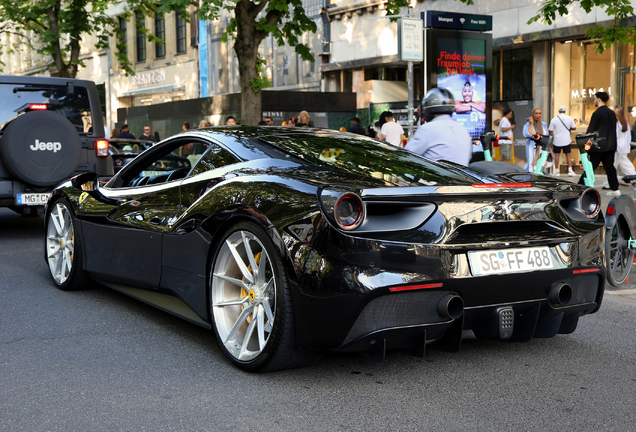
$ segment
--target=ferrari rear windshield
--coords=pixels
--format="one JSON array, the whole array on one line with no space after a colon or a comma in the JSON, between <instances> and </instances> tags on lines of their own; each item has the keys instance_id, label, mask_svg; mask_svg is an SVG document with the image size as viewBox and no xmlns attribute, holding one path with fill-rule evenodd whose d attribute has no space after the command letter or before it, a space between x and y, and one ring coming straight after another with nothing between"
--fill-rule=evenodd
<instances>
[{"instance_id":1,"label":"ferrari rear windshield","mask_svg":"<svg viewBox=\"0 0 636 432\"><path fill-rule=\"evenodd\" d=\"M56 112L62 115L74 125L79 133L88 133L92 131L92 118L87 88L75 85L71 94L66 85L30 85L5 83L0 85L0 122L2 129L14 118L34 109L45 109Z\"/></svg>"},{"instance_id":2,"label":"ferrari rear windshield","mask_svg":"<svg viewBox=\"0 0 636 432\"><path fill-rule=\"evenodd\" d=\"M468 179L461 172L445 168L407 151L373 139L362 136L352 136L348 134L321 134L313 135L304 133L261 137L261 140L265 141L311 163L318 165L327 165L351 173L383 179L391 183L407 186L446 184L454 180L463 183Z\"/></svg>"}]
</instances>

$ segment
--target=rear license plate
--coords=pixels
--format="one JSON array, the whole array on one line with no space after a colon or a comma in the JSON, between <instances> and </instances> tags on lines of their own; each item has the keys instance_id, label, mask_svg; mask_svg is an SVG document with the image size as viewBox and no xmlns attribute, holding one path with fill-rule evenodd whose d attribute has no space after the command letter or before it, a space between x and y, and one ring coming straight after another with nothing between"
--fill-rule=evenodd
<instances>
[{"instance_id":1,"label":"rear license plate","mask_svg":"<svg viewBox=\"0 0 636 432\"><path fill-rule=\"evenodd\" d=\"M45 205L52 194L49 193L30 193L26 194L16 194L16 205Z\"/></svg>"},{"instance_id":2,"label":"rear license plate","mask_svg":"<svg viewBox=\"0 0 636 432\"><path fill-rule=\"evenodd\" d=\"M549 270L554 268L552 257L549 247L543 247L521 248L511 249L476 251L469 251L468 255L473 275L475 276L510 273L541 270Z\"/></svg>"}]
</instances>

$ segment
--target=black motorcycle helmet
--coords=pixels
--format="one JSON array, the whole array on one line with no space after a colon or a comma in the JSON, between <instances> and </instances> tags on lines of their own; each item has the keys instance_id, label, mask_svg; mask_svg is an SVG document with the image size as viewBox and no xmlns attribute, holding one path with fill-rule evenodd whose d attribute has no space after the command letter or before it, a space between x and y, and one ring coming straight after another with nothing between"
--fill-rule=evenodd
<instances>
[{"instance_id":1,"label":"black motorcycle helmet","mask_svg":"<svg viewBox=\"0 0 636 432\"><path fill-rule=\"evenodd\" d=\"M447 114L449 115L453 113L455 108L455 101L453 96L449 90L440 87L429 90L422 101L423 116L427 122L431 121L436 114Z\"/></svg>"}]
</instances>

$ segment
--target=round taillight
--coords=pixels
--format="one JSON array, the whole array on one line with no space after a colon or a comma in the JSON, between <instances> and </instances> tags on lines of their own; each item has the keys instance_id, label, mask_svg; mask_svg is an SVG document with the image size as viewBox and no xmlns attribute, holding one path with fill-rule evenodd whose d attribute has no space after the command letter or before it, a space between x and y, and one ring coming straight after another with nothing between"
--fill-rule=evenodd
<instances>
[{"instance_id":1,"label":"round taillight","mask_svg":"<svg viewBox=\"0 0 636 432\"><path fill-rule=\"evenodd\" d=\"M580 196L580 206L583 213L589 218L593 218L597 216L601 208L601 198L598 192L595 189L589 188Z\"/></svg>"},{"instance_id":2,"label":"round taillight","mask_svg":"<svg viewBox=\"0 0 636 432\"><path fill-rule=\"evenodd\" d=\"M340 227L346 230L352 230L358 227L364 219L364 206L361 199L357 195L350 193L341 196L338 200L334 209L334 214L336 221Z\"/></svg>"}]
</instances>

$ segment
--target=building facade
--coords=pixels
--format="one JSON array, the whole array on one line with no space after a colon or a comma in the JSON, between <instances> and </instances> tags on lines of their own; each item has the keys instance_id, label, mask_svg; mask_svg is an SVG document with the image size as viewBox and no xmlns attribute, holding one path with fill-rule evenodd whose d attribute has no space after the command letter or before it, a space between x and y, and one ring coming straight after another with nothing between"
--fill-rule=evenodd
<instances>
[{"instance_id":1,"label":"building facade","mask_svg":"<svg viewBox=\"0 0 636 432\"><path fill-rule=\"evenodd\" d=\"M594 92L602 89L611 93L611 104L634 105L634 47L615 44L601 54L597 52L595 41L585 39L585 31L594 24L606 22L610 19L602 10L595 8L588 15L577 7L571 6L569 15L557 18L551 26L540 23L526 24L530 18L538 13L541 3L535 0L478 1L470 7L456 0L412 2L412 15L419 18L421 11L432 10L491 15L493 19L493 47L492 94L493 102L522 100L543 109L545 119L558 112L558 107L564 105L582 127L586 124L594 110L592 103ZM331 49L328 57L321 66L326 91L353 91L358 93L358 106L363 109L367 104L406 100L406 63L397 61L397 25L379 17L385 14L383 2L364 0L341 0L337 5L326 9L331 27ZM422 65L415 65L414 79L416 99L420 99L425 89L421 88Z\"/></svg>"},{"instance_id":2,"label":"building facade","mask_svg":"<svg viewBox=\"0 0 636 432\"><path fill-rule=\"evenodd\" d=\"M109 126L114 127L118 109L131 107L153 105L191 99L200 97L198 51L198 22L196 15L187 20L182 14L175 12L159 15L138 17L134 15L128 22L121 16L123 3L110 9L111 16L117 17L122 33L122 41L126 47L127 56L136 75L127 76L114 54L110 53L110 73L108 79L106 96L109 114L112 121ZM176 132L160 121L154 121L153 132L158 132L161 138ZM139 23L164 42L163 43L149 42L139 28ZM112 39L111 49L116 49L116 41ZM142 130L132 130L135 135L140 135Z\"/></svg>"},{"instance_id":3,"label":"building facade","mask_svg":"<svg viewBox=\"0 0 636 432\"><path fill-rule=\"evenodd\" d=\"M123 18L126 4L122 2L114 5L106 12L117 20L123 32L122 41L126 47L126 53L136 75L128 76L120 65L114 52L117 40L112 39L109 50L99 50L94 47L98 39L91 35L86 35L82 38L80 59L84 62L84 67L80 67L76 78L96 81L100 93L106 128L112 130L117 124L117 109L127 107L149 105L196 98L200 97L198 53L198 21L195 16L188 21L178 13L173 12L163 15L133 17L127 21ZM55 76L56 70L48 66L51 60L25 50L17 50L10 52L5 49L0 59L4 64L3 73L13 75L40 75ZM138 27L138 21L151 33L162 39L164 43L149 42ZM3 35L2 44L6 47L14 36ZM167 132L158 122L157 129L161 137L165 137ZM142 131L135 131L138 136Z\"/></svg>"}]
</instances>

